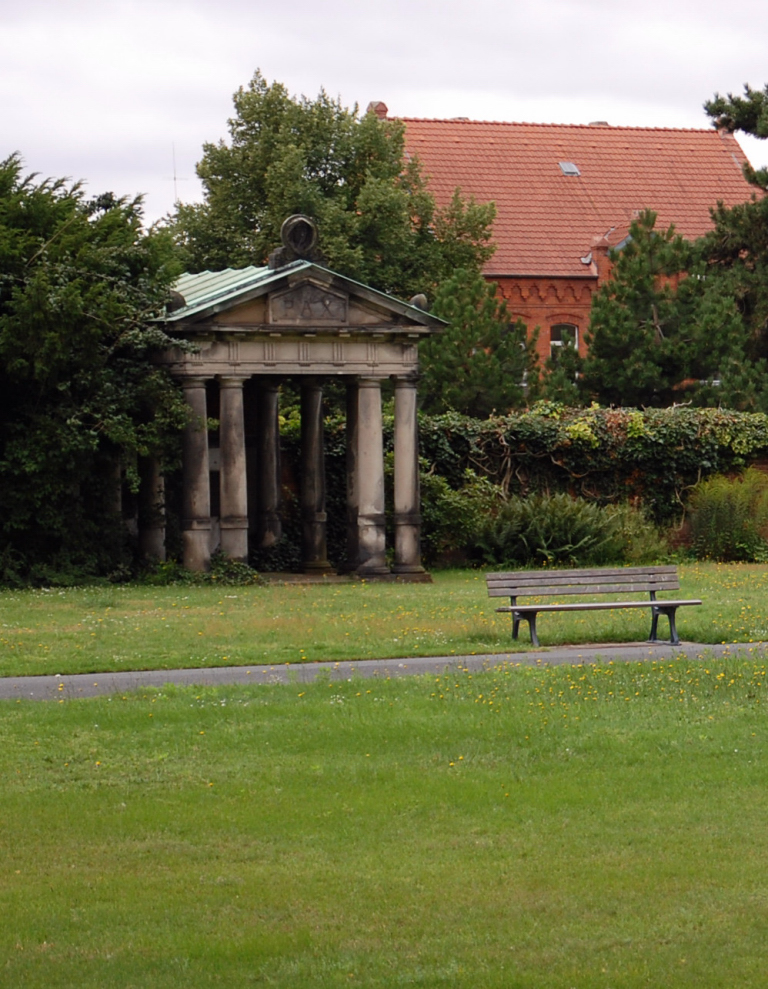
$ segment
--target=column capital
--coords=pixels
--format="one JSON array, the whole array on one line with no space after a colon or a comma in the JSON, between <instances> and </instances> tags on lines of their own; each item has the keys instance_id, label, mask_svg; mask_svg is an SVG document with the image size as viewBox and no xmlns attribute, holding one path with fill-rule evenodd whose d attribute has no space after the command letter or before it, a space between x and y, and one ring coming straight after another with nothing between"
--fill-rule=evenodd
<instances>
[{"instance_id":1,"label":"column capital","mask_svg":"<svg viewBox=\"0 0 768 989\"><path fill-rule=\"evenodd\" d=\"M212 376L202 376L196 375L194 376L185 376L179 379L183 389L204 387L208 381L213 380Z\"/></svg>"},{"instance_id":2,"label":"column capital","mask_svg":"<svg viewBox=\"0 0 768 989\"><path fill-rule=\"evenodd\" d=\"M250 376L226 374L217 376L217 378L220 388L242 388Z\"/></svg>"},{"instance_id":3,"label":"column capital","mask_svg":"<svg viewBox=\"0 0 768 989\"><path fill-rule=\"evenodd\" d=\"M382 384L383 379L379 377L367 376L360 376L356 379L359 387L361 388L380 389Z\"/></svg>"}]
</instances>

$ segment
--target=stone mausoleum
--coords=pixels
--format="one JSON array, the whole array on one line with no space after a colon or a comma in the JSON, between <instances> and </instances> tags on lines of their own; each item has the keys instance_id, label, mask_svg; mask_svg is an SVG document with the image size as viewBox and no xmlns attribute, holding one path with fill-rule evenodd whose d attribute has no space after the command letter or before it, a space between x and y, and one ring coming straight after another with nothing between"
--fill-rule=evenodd
<instances>
[{"instance_id":1,"label":"stone mausoleum","mask_svg":"<svg viewBox=\"0 0 768 989\"><path fill-rule=\"evenodd\" d=\"M424 336L439 331L445 323L424 310L335 273L313 260L315 232L311 222L296 216L284 224L284 248L272 255L269 266L182 275L176 284L173 303L164 319L167 333L195 345L191 353L179 347L160 356L180 383L193 414L184 435L182 513L183 563L192 570L205 570L216 547L231 559L247 562L250 544L268 550L281 537L279 401L280 382L291 378L301 391L300 501L302 525L302 564L305 572L328 573L323 430L323 385L330 378L346 383L347 570L365 576L397 575L415 580L424 573L421 565L417 414L418 343ZM387 378L394 382L394 562L390 569L386 554L381 385ZM164 557L163 480L154 470L144 482L145 523L141 532L142 549L149 556ZM208 427L211 404L218 404L218 445L212 442Z\"/></svg>"}]
</instances>

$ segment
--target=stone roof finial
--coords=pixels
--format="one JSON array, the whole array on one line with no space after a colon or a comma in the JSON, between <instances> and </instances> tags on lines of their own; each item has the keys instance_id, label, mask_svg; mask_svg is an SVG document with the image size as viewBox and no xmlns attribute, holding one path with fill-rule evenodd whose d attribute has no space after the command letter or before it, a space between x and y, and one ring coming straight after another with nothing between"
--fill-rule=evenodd
<instances>
[{"instance_id":1,"label":"stone roof finial","mask_svg":"<svg viewBox=\"0 0 768 989\"><path fill-rule=\"evenodd\" d=\"M295 214L286 218L281 227L281 235L282 247L275 250L269 255L269 267L273 269L279 268L298 260L306 260L321 264L325 264L325 259L317 247L318 235L317 226L311 218L301 214Z\"/></svg>"}]
</instances>

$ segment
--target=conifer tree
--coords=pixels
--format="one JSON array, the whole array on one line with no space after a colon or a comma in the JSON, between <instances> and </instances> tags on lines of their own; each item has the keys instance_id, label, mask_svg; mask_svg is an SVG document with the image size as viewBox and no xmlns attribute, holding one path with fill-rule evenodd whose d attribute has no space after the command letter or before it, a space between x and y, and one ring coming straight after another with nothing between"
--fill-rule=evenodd
<instances>
[{"instance_id":1,"label":"conifer tree","mask_svg":"<svg viewBox=\"0 0 768 989\"><path fill-rule=\"evenodd\" d=\"M745 386L739 390L746 407L768 411L768 384L765 373L765 365L768 358L768 194L768 169L755 169L747 163L744 167L745 176L755 187L756 191L751 200L729 208L720 202L713 211L714 229L703 238L702 251L708 263L710 278L722 295L733 299L742 321L745 335L744 353L745 361L741 376ZM743 96L717 94L705 104L705 109L715 126L731 132L739 131L763 139L768 138L768 86L758 91L745 84Z\"/></svg>"},{"instance_id":2,"label":"conifer tree","mask_svg":"<svg viewBox=\"0 0 768 989\"><path fill-rule=\"evenodd\" d=\"M611 279L601 286L593 302L587 338L588 352L580 368L579 386L584 396L606 404L630 406L662 406L689 399L706 404L721 401L726 392L712 390L721 387L725 377L732 382L734 369L743 366L746 335L734 301L714 278L699 248L676 234L672 225L665 231L655 230L656 214L647 210L631 224L627 245L613 254L614 266ZM743 382L732 394L745 393Z\"/></svg>"},{"instance_id":3,"label":"conifer tree","mask_svg":"<svg viewBox=\"0 0 768 989\"><path fill-rule=\"evenodd\" d=\"M439 413L447 409L484 419L493 412L503 414L524 403L527 378L535 373L534 340L528 341L525 325L520 322L511 323L505 302L498 297L495 285L487 282L478 272L460 269L440 287L431 310L450 324L446 330L429 338L420 348L422 375L420 390L422 408L429 413Z\"/></svg>"}]
</instances>

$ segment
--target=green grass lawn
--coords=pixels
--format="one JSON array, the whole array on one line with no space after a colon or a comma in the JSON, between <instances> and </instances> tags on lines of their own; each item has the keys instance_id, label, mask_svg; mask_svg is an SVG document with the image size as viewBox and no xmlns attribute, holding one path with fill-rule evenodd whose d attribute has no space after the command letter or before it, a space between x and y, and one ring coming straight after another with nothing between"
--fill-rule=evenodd
<instances>
[{"instance_id":1,"label":"green grass lawn","mask_svg":"<svg viewBox=\"0 0 768 989\"><path fill-rule=\"evenodd\" d=\"M500 652L530 647L525 624L519 641L513 648L509 616L495 614L494 608L506 601L487 597L483 573L458 571L436 573L434 585L365 583L252 587L145 587L122 585L78 589L0 592L0 675L91 672L159 668L194 667ZM702 598L703 607L680 609L677 623L683 640L712 643L768 639L768 566L699 564L679 567L683 597ZM540 615L539 635L543 645L642 641L647 638L651 619L645 609L610 612ZM660 619L660 634L667 634L666 620Z\"/></svg>"},{"instance_id":2,"label":"green grass lawn","mask_svg":"<svg viewBox=\"0 0 768 989\"><path fill-rule=\"evenodd\" d=\"M666 987L763 989L768 937L768 743L766 667L762 660L728 660L542 668L499 667L494 672L391 680L197 690L177 689L58 703L0 702L0 985L21 989L164 987L449 987L453 989L656 989Z\"/></svg>"}]
</instances>

